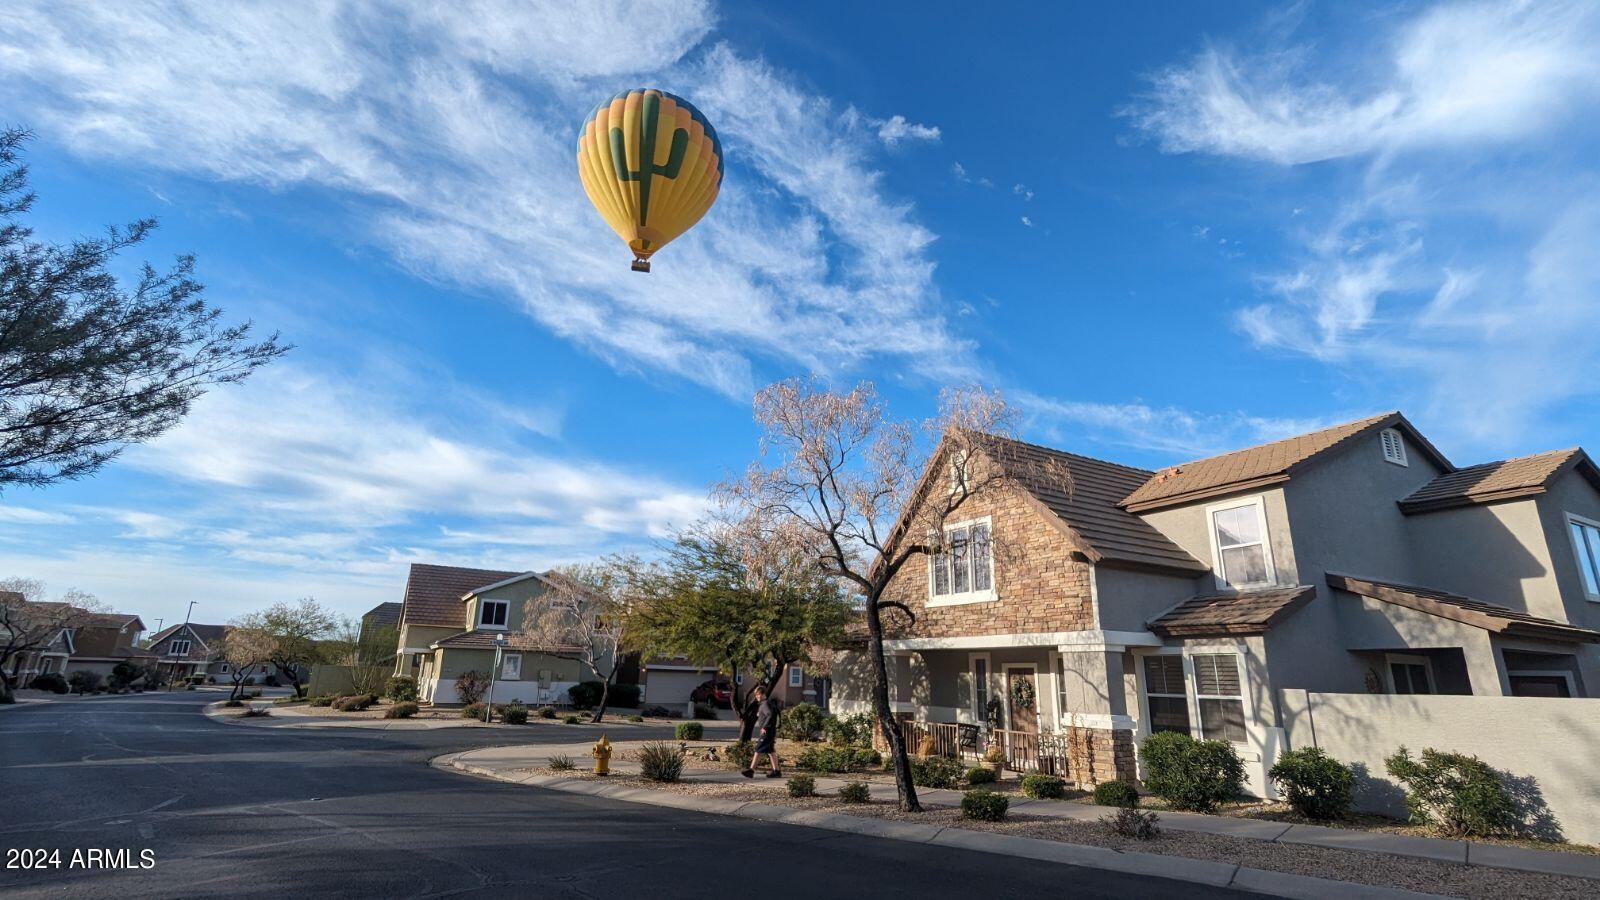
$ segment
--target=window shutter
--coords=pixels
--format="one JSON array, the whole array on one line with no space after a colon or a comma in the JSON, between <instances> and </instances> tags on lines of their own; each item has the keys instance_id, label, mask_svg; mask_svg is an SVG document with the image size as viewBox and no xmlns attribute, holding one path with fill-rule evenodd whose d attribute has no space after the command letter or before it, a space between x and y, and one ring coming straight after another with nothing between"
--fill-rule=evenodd
<instances>
[{"instance_id":1,"label":"window shutter","mask_svg":"<svg viewBox=\"0 0 1600 900\"><path fill-rule=\"evenodd\" d=\"M1198 685L1198 692L1202 695L1225 696L1237 696L1241 695L1237 658L1231 655L1220 654L1218 655L1198 655L1193 658Z\"/></svg>"},{"instance_id":2,"label":"window shutter","mask_svg":"<svg viewBox=\"0 0 1600 900\"><path fill-rule=\"evenodd\" d=\"M1147 693L1181 695L1185 694L1182 662L1181 657L1176 655L1153 655L1145 657L1145 668L1147 687Z\"/></svg>"},{"instance_id":3,"label":"window shutter","mask_svg":"<svg viewBox=\"0 0 1600 900\"><path fill-rule=\"evenodd\" d=\"M1384 429L1381 433L1381 438L1384 460L1401 465L1407 465L1407 462L1403 440L1399 432L1394 429Z\"/></svg>"}]
</instances>

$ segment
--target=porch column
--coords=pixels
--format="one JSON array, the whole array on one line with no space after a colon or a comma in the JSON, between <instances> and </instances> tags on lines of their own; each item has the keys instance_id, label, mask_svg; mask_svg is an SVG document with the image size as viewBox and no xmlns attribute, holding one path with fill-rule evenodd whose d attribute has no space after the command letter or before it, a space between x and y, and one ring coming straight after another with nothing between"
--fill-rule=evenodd
<instances>
[{"instance_id":1,"label":"porch column","mask_svg":"<svg viewBox=\"0 0 1600 900\"><path fill-rule=\"evenodd\" d=\"M1063 645L1057 648L1061 661L1061 676L1064 680L1057 698L1059 726L1072 740L1072 777L1078 784L1086 786L1113 779L1135 780L1136 776L1133 721L1128 712L1124 665L1125 646L1102 644L1091 647Z\"/></svg>"}]
</instances>

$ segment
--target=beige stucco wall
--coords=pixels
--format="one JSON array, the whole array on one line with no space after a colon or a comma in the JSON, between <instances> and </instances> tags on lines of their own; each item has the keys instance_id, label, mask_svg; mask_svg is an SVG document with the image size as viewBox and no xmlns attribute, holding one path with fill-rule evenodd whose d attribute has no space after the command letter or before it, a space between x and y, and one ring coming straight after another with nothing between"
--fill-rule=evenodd
<instances>
[{"instance_id":1,"label":"beige stucco wall","mask_svg":"<svg viewBox=\"0 0 1600 900\"><path fill-rule=\"evenodd\" d=\"M1549 548L1554 580L1564 606L1565 621L1600 631L1600 602L1589 599L1583 586L1568 525L1568 512L1600 523L1600 495L1588 481L1574 471L1568 471L1553 480L1538 502Z\"/></svg>"},{"instance_id":2,"label":"beige stucco wall","mask_svg":"<svg viewBox=\"0 0 1600 900\"><path fill-rule=\"evenodd\" d=\"M1531 499L1445 510L1410 517L1419 574L1413 582L1453 591L1481 600L1560 621L1566 619L1537 501Z\"/></svg>"},{"instance_id":3,"label":"beige stucco wall","mask_svg":"<svg viewBox=\"0 0 1600 900\"><path fill-rule=\"evenodd\" d=\"M1301 584L1284 493L1280 486L1262 490L1246 491L1224 497L1210 498L1182 506L1145 513L1141 517L1195 558L1217 571L1211 545L1210 519L1206 511L1210 507L1260 496L1263 501L1268 533L1268 542L1273 560L1277 584ZM1197 582L1203 590L1216 590L1215 579L1208 575Z\"/></svg>"},{"instance_id":4,"label":"beige stucco wall","mask_svg":"<svg viewBox=\"0 0 1600 900\"><path fill-rule=\"evenodd\" d=\"M1286 690L1281 697L1288 743L1293 748L1317 746L1343 762L1364 767L1356 798L1359 809L1404 814L1403 793L1385 774L1384 759L1403 744L1415 754L1426 748L1472 754L1519 780L1547 804L1567 841L1600 844L1600 778L1596 778L1593 763L1600 755L1600 699L1557 699L1494 697L1339 694Z\"/></svg>"}]
</instances>

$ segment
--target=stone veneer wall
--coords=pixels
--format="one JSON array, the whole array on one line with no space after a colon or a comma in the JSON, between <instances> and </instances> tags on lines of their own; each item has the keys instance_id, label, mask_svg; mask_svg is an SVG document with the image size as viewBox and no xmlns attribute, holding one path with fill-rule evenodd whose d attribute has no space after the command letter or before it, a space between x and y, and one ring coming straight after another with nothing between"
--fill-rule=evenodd
<instances>
[{"instance_id":1,"label":"stone veneer wall","mask_svg":"<svg viewBox=\"0 0 1600 900\"><path fill-rule=\"evenodd\" d=\"M952 517L952 523L990 516L997 600L928 608L930 571L926 557L913 558L897 575L885 592L885 597L905 604L916 613L915 625L893 629L893 637L948 637L1087 630L1095 628L1089 564L1072 560L1069 539L1021 496L1017 488L1009 488L967 501ZM905 621L891 611L885 615L887 621Z\"/></svg>"},{"instance_id":2,"label":"stone veneer wall","mask_svg":"<svg viewBox=\"0 0 1600 900\"><path fill-rule=\"evenodd\" d=\"M1068 778L1083 787L1091 787L1102 782L1118 779L1133 782L1137 781L1136 754L1133 732L1125 729L1113 730L1084 728L1078 730L1078 737L1073 747L1072 761L1074 770L1068 773ZM1086 772L1075 771L1081 761L1088 763Z\"/></svg>"}]
</instances>

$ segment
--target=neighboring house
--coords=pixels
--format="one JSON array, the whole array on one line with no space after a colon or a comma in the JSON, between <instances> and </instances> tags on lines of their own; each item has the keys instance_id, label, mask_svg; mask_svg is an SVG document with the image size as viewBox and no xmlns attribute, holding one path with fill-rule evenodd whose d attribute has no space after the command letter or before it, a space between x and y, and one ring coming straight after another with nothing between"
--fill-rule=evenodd
<instances>
[{"instance_id":1,"label":"neighboring house","mask_svg":"<svg viewBox=\"0 0 1600 900\"><path fill-rule=\"evenodd\" d=\"M1136 775L1135 744L1154 730L1232 741L1245 759L1253 792L1271 795L1265 774L1285 742L1279 691L1292 688L1341 693L1447 693L1495 696L1600 697L1600 471L1580 448L1463 468L1456 468L1399 413L1390 413L1154 472L991 437L987 457L1052 464L1017 467L1021 483L969 501L946 526L948 552L904 567L885 594L916 613L913 625L890 610L891 700L897 716L918 722L945 723L966 741L993 722L1002 740L1025 743L1041 732L1060 734L1088 760L1087 782ZM833 666L835 710L866 708L868 678L862 657L847 655ZM941 451L931 461L921 489L941 484L949 462Z\"/></svg>"},{"instance_id":2,"label":"neighboring house","mask_svg":"<svg viewBox=\"0 0 1600 900\"><path fill-rule=\"evenodd\" d=\"M786 707L802 702L814 704L826 708L826 692L823 680L805 671L801 664L792 664L782 673L776 683L773 694Z\"/></svg>"},{"instance_id":3,"label":"neighboring house","mask_svg":"<svg viewBox=\"0 0 1600 900\"><path fill-rule=\"evenodd\" d=\"M17 653L11 657L9 675L13 684L19 687L26 687L34 677L44 674L65 674L67 661L73 650L70 629L60 628L49 640L28 651ZM49 621L58 622L65 620L64 612L69 608L64 604L53 602L27 603L19 592L0 592L0 600L13 610L22 610L51 607ZM23 621L36 623L28 629L30 634L40 620L30 618Z\"/></svg>"},{"instance_id":4,"label":"neighboring house","mask_svg":"<svg viewBox=\"0 0 1600 900\"><path fill-rule=\"evenodd\" d=\"M227 665L221 658L228 626L191 623L184 623L165 628L152 636L148 649L156 658L158 670L172 680L196 676L227 678Z\"/></svg>"},{"instance_id":5,"label":"neighboring house","mask_svg":"<svg viewBox=\"0 0 1600 900\"><path fill-rule=\"evenodd\" d=\"M143 667L157 658L151 651L136 646L139 636L144 632L144 625L138 616L118 613L94 614L71 632L72 652L66 663L67 673L83 670L108 677L117 664L127 662Z\"/></svg>"},{"instance_id":6,"label":"neighboring house","mask_svg":"<svg viewBox=\"0 0 1600 900\"><path fill-rule=\"evenodd\" d=\"M692 694L701 685L718 677L717 666L698 663L686 657L653 657L644 661L641 668L641 702L645 705L656 705L679 710L686 710Z\"/></svg>"},{"instance_id":7,"label":"neighboring house","mask_svg":"<svg viewBox=\"0 0 1600 900\"><path fill-rule=\"evenodd\" d=\"M389 628L398 631L404 603L398 602L386 602L378 605L363 615L360 620L360 630L358 636L358 642L365 642L374 629Z\"/></svg>"},{"instance_id":8,"label":"neighboring house","mask_svg":"<svg viewBox=\"0 0 1600 900\"><path fill-rule=\"evenodd\" d=\"M460 702L453 683L461 674L473 670L487 675L494 671L495 684L492 698L496 703L517 700L532 704L563 704L569 702L567 688L594 677L578 659L551 654L558 652L574 653L578 648L545 646L521 634L527 603L550 588L552 573L502 572L413 563L409 574L401 622L396 673L416 676L423 701L447 705ZM495 669L497 638L502 638L499 669ZM609 664L600 659L602 670Z\"/></svg>"}]
</instances>

